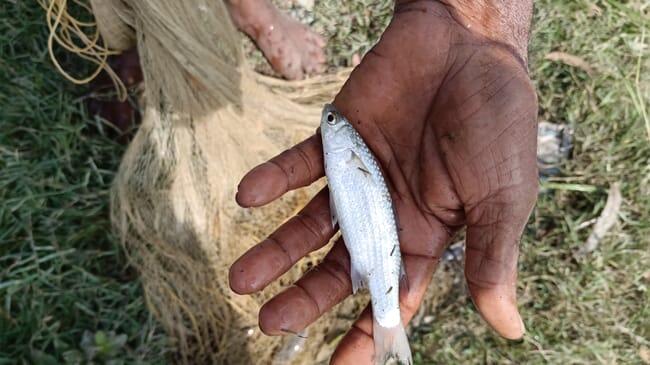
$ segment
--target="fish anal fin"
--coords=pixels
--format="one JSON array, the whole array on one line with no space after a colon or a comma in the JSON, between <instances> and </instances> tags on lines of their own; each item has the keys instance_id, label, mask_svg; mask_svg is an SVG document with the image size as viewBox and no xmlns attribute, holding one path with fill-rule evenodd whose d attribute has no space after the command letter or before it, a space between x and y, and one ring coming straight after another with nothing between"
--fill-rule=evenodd
<instances>
[{"instance_id":1,"label":"fish anal fin","mask_svg":"<svg viewBox=\"0 0 650 365\"><path fill-rule=\"evenodd\" d=\"M356 294L359 289L365 287L365 284L361 275L361 274L357 268L354 263L354 261L351 261L351 277L353 294Z\"/></svg>"}]
</instances>

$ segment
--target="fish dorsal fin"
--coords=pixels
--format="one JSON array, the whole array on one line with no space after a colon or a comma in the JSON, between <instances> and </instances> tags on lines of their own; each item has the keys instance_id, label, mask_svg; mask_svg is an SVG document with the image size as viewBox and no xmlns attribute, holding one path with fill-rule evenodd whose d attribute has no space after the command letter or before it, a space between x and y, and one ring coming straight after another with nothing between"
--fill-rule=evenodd
<instances>
[{"instance_id":1,"label":"fish dorsal fin","mask_svg":"<svg viewBox=\"0 0 650 365\"><path fill-rule=\"evenodd\" d=\"M351 155L348 163L350 167L356 169L360 171L366 176L370 178L371 176L370 170L364 163L361 158L355 151L352 150L350 151Z\"/></svg>"},{"instance_id":2,"label":"fish dorsal fin","mask_svg":"<svg viewBox=\"0 0 650 365\"><path fill-rule=\"evenodd\" d=\"M401 232L401 227L398 214L397 215L397 211L394 205L392 205L393 216L395 221L396 228L399 234L400 230Z\"/></svg>"},{"instance_id":3,"label":"fish dorsal fin","mask_svg":"<svg viewBox=\"0 0 650 365\"><path fill-rule=\"evenodd\" d=\"M400 278L399 276L400 287L401 287L405 288L407 292L410 291L410 284L406 273L404 263L402 259L400 262Z\"/></svg>"},{"instance_id":4,"label":"fish dorsal fin","mask_svg":"<svg viewBox=\"0 0 650 365\"><path fill-rule=\"evenodd\" d=\"M332 227L335 227L337 223L337 214L335 205L333 197L333 195L330 191L329 196L329 204L330 208L331 218Z\"/></svg>"}]
</instances>

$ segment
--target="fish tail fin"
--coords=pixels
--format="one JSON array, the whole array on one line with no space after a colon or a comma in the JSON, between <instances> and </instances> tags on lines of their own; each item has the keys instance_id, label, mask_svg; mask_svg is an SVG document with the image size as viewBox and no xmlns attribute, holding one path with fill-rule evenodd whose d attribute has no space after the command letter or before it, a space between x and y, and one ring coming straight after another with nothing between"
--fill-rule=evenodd
<instances>
[{"instance_id":1,"label":"fish tail fin","mask_svg":"<svg viewBox=\"0 0 650 365\"><path fill-rule=\"evenodd\" d=\"M373 333L375 348L375 355L374 359L375 365L385 365L389 359L395 360L391 364L409 365L413 364L409 343L405 331L404 327L401 322L393 327L383 327L374 319L373 326Z\"/></svg>"}]
</instances>

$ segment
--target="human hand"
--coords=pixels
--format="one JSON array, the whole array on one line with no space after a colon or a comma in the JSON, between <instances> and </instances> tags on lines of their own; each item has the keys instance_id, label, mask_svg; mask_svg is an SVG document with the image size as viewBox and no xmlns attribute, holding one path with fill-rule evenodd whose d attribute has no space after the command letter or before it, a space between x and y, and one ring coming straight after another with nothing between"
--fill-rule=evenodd
<instances>
[{"instance_id":1,"label":"human hand","mask_svg":"<svg viewBox=\"0 0 650 365\"><path fill-rule=\"evenodd\" d=\"M401 249L410 288L401 292L400 301L403 321L410 320L420 304L437 262L452 235L463 226L467 227L465 274L471 297L484 319L502 336L513 339L523 336L524 327L516 306L516 267L519 240L536 198L537 188L536 146L536 96L526 70L525 46L518 37L503 36L480 25L467 29L476 13L469 18L457 2L414 1L398 2L393 20L380 41L363 59L334 101L334 105L355 127L375 154L384 171L399 218ZM246 294L261 290L309 252L324 246L334 234L326 190L314 197L301 212L281 226L268 238L244 254L231 266L230 283L235 293ZM260 310L260 327L266 334L283 334L286 330L299 332L351 293L349 255L339 240L316 269L309 272L294 285L267 302ZM272 201L288 191L310 184L324 175L321 136L315 135L250 171L241 181L237 196L238 204L247 207L261 206ZM341 342L331 363L370 363L373 355L372 322L370 311L366 310ZM504 30L503 34L521 34Z\"/></svg>"}]
</instances>

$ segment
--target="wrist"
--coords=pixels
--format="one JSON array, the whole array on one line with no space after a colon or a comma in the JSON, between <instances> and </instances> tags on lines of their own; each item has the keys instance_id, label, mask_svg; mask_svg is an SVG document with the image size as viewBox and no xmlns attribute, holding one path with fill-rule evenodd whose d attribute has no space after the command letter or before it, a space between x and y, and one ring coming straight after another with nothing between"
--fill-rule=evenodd
<instances>
[{"instance_id":1,"label":"wrist","mask_svg":"<svg viewBox=\"0 0 650 365\"><path fill-rule=\"evenodd\" d=\"M527 49L532 17L533 0L433 0L446 8L452 18L464 28L489 42L494 42L509 47L527 65ZM413 5L413 1L398 1L396 7Z\"/></svg>"}]
</instances>

